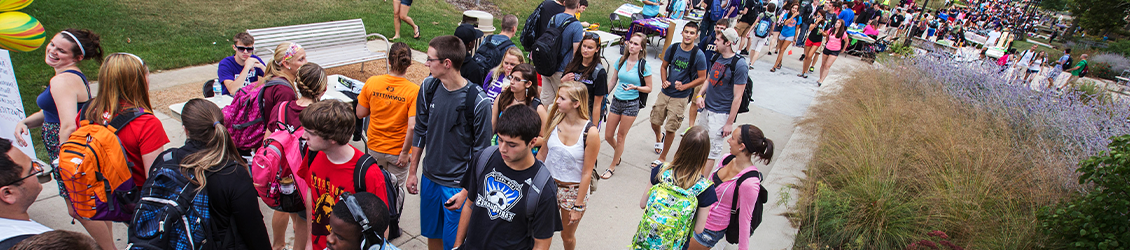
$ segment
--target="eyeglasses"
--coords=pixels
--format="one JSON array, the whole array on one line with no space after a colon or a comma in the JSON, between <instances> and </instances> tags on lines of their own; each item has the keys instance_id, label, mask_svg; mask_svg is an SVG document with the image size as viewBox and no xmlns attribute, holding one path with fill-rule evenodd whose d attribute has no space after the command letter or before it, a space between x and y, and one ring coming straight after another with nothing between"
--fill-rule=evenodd
<instances>
[{"instance_id":1,"label":"eyeglasses","mask_svg":"<svg viewBox=\"0 0 1130 250\"><path fill-rule=\"evenodd\" d=\"M444 59L436 58L428 58L427 57L426 62L439 61L443 60Z\"/></svg>"},{"instance_id":2,"label":"eyeglasses","mask_svg":"<svg viewBox=\"0 0 1130 250\"><path fill-rule=\"evenodd\" d=\"M254 51L254 47L252 46L235 46L236 50L239 51L246 52L250 52Z\"/></svg>"},{"instance_id":3,"label":"eyeglasses","mask_svg":"<svg viewBox=\"0 0 1130 250\"><path fill-rule=\"evenodd\" d=\"M44 172L45 167L44 169L43 163L38 162L33 160L31 164L32 168L32 172L28 175L14 181L5 184L0 186L1 187L13 185L21 182L31 177L36 176Z\"/></svg>"},{"instance_id":4,"label":"eyeglasses","mask_svg":"<svg viewBox=\"0 0 1130 250\"><path fill-rule=\"evenodd\" d=\"M529 80L518 78L513 76L509 76L505 79L507 79L512 82L529 82Z\"/></svg>"}]
</instances>

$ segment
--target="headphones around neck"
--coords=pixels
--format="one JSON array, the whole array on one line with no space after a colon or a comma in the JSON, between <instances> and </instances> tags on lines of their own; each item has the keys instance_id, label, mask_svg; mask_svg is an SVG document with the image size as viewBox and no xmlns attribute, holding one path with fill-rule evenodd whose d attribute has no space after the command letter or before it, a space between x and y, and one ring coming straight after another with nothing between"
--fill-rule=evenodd
<instances>
[{"instance_id":1,"label":"headphones around neck","mask_svg":"<svg viewBox=\"0 0 1130 250\"><path fill-rule=\"evenodd\" d=\"M342 202L345 202L350 214L357 223L361 226L362 234L361 249L368 250L381 250L384 248L385 242L384 238L380 234L380 232L371 227L368 219L365 215L361 207L354 196L347 193L343 193L340 198Z\"/></svg>"}]
</instances>

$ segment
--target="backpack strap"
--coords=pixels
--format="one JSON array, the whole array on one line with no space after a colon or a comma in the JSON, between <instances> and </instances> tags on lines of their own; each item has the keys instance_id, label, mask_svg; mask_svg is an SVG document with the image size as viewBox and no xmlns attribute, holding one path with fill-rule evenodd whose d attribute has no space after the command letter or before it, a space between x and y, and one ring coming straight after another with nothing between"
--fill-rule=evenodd
<instances>
[{"instance_id":1,"label":"backpack strap","mask_svg":"<svg viewBox=\"0 0 1130 250\"><path fill-rule=\"evenodd\" d=\"M9 249L13 247L24 240L33 236L38 235L36 234L25 234L21 235L18 235L10 237L1 241L0 242L0 249Z\"/></svg>"},{"instance_id":2,"label":"backpack strap","mask_svg":"<svg viewBox=\"0 0 1130 250\"><path fill-rule=\"evenodd\" d=\"M362 156L357 160L356 165L354 171L354 181L355 193L366 192L367 190L366 176L371 166L377 164L376 160L369 155L365 153L361 152Z\"/></svg>"},{"instance_id":3,"label":"backpack strap","mask_svg":"<svg viewBox=\"0 0 1130 250\"><path fill-rule=\"evenodd\" d=\"M257 105L259 108L260 118L247 124L253 124L264 119L269 115L267 110L274 107L265 107L265 99L264 95L263 95L268 87L279 85L284 85L288 87L293 88L288 81L281 81L272 79L266 82L263 87L260 88L257 97Z\"/></svg>"},{"instance_id":4,"label":"backpack strap","mask_svg":"<svg viewBox=\"0 0 1130 250\"><path fill-rule=\"evenodd\" d=\"M475 137L475 112L479 91L478 85L472 84L468 79L467 84L467 89L465 93L465 96L463 113L465 120L464 126L468 134L467 142L473 153Z\"/></svg>"},{"instance_id":5,"label":"backpack strap","mask_svg":"<svg viewBox=\"0 0 1130 250\"><path fill-rule=\"evenodd\" d=\"M88 95L88 103L93 98L91 90L89 85L89 81L88 80L84 74L76 70L71 69L73 70L67 70L62 73L69 73L74 74L78 76L82 79Z\"/></svg>"},{"instance_id":6,"label":"backpack strap","mask_svg":"<svg viewBox=\"0 0 1130 250\"><path fill-rule=\"evenodd\" d=\"M297 129L297 127L293 126L288 116L285 115L285 111L290 102L291 101L284 101L278 107L276 112L278 119L274 124L268 124L271 125L277 125L279 129L284 129L293 134Z\"/></svg>"},{"instance_id":7,"label":"backpack strap","mask_svg":"<svg viewBox=\"0 0 1130 250\"><path fill-rule=\"evenodd\" d=\"M144 109L136 108L131 108L120 111L109 123L109 126L115 128L115 134L118 134L124 127L137 118L148 113L144 112Z\"/></svg>"},{"instance_id":8,"label":"backpack strap","mask_svg":"<svg viewBox=\"0 0 1130 250\"><path fill-rule=\"evenodd\" d=\"M587 138L589 129L594 126L591 121L586 121L586 125L583 131L582 136L582 142L583 147L588 146L586 145L587 141Z\"/></svg>"},{"instance_id":9,"label":"backpack strap","mask_svg":"<svg viewBox=\"0 0 1130 250\"><path fill-rule=\"evenodd\" d=\"M476 176L481 176L487 164L494 154L494 152L498 151L498 145L493 145L479 152L479 156L475 163L474 167Z\"/></svg>"},{"instance_id":10,"label":"backpack strap","mask_svg":"<svg viewBox=\"0 0 1130 250\"><path fill-rule=\"evenodd\" d=\"M547 190L541 190L545 188L551 176L550 172L544 167L539 168L532 182L526 197L526 216L528 221L527 225L528 225L527 235L532 236L535 228L534 218L536 213L537 203L539 202L541 194Z\"/></svg>"}]
</instances>

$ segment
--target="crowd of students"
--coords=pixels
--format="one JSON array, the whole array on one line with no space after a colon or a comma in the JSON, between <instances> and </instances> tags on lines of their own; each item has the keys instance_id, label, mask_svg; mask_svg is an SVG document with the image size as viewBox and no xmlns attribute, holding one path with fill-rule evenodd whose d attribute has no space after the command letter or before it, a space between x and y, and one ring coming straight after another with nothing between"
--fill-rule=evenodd
<instances>
[{"instance_id":1,"label":"crowd of students","mask_svg":"<svg viewBox=\"0 0 1130 250\"><path fill-rule=\"evenodd\" d=\"M646 214L663 214L691 226L655 231L656 216L643 216L632 248L713 247L728 228L744 235L732 241L747 250L755 203L764 198L761 176L742 182L771 160L774 144L755 126L734 124L748 86L749 61L737 53L744 36L721 20L711 23L710 47L700 46L698 23L685 24L682 42L668 47L661 65L647 65L643 35L630 36L618 61L604 66L599 36L584 31L574 19L584 5L578 0L545 0L539 9L561 9L561 13L540 13L560 31L557 62L548 67L526 63L527 53L503 42L516 34L517 17L503 16L500 34L486 38L468 25L460 25L451 36L435 37L429 42L424 65L431 75L419 83L405 78L412 63L410 47L403 43L392 44L389 54L390 73L367 78L353 106L337 100L320 100L328 85L324 68L308 61L302 45L283 41L266 62L254 55L255 39L244 32L234 36L234 55L222 60L217 73L220 92L251 103L223 107L201 98L187 101L180 117L187 137L183 147L164 149L169 140L149 101L148 67L140 57L125 52L104 56L96 33L68 28L52 37L44 60L57 71L38 102L42 110L17 124L16 139L35 127L44 127L44 142L56 167L47 169L12 146L12 141L0 140L0 222L0 242L32 249L68 244L65 248L116 249L111 223L129 221L129 248L166 247L241 249L286 249L288 222L294 222L293 248L330 249L396 249L387 240L400 236L399 215L404 206L402 190L420 197L420 227L430 249L547 249L558 230L566 250L577 248L576 232L598 180L612 178L624 152L627 133L652 91L659 92L650 114L658 156L649 179L653 185L640 203ZM27 210L43 186L30 178L46 172L54 174L72 218L81 223L91 238L66 232L55 233L30 219ZM84 139L89 146L101 127L120 142L122 164L87 171L98 176L96 186L67 176L85 175L80 158L59 150ZM89 58L100 63L98 94L93 96L77 64ZM282 156L278 174L265 183L259 179L269 169L259 164L269 149ZM110 168L122 168L129 193L109 190L113 176L102 178ZM614 158L601 173L596 163L603 139L615 149ZM357 118L367 120L364 148L351 147ZM88 213L101 213L105 202L128 211L132 218L110 218ZM100 205L83 208L85 194L106 183L106 196L93 195ZM686 113L693 117L677 150L670 147ZM276 211L270 216L272 240L259 207L260 199ZM300 207L285 209L278 195L298 194ZM290 149L284 137L301 138L301 150ZM176 217L159 206L185 208ZM74 239L45 243L44 235ZM699 209L675 209L690 201Z\"/></svg>"}]
</instances>

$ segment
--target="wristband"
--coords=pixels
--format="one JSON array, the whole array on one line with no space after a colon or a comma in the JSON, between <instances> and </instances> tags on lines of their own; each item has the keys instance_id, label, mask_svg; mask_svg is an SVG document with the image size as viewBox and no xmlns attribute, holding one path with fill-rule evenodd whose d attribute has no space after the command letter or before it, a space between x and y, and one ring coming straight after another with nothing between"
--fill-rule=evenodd
<instances>
[{"instance_id":1,"label":"wristband","mask_svg":"<svg viewBox=\"0 0 1130 250\"><path fill-rule=\"evenodd\" d=\"M585 210L584 206L575 206L571 209L574 211L580 212L584 212Z\"/></svg>"}]
</instances>

